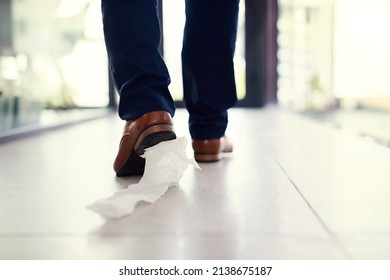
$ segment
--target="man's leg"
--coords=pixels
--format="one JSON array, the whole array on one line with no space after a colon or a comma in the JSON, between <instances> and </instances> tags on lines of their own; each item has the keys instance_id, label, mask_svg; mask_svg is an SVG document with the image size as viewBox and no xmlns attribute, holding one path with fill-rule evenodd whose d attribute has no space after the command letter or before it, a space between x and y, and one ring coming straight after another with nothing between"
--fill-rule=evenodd
<instances>
[{"instance_id":1,"label":"man's leg","mask_svg":"<svg viewBox=\"0 0 390 280\"><path fill-rule=\"evenodd\" d=\"M184 97L186 106L190 114L189 125L192 139L218 139L224 136L228 121L227 110L235 104L237 99L234 76L233 59L237 29L238 12L239 0L186 0L186 21L182 54L183 68Z\"/></svg>"},{"instance_id":2,"label":"man's leg","mask_svg":"<svg viewBox=\"0 0 390 280\"><path fill-rule=\"evenodd\" d=\"M114 78L115 84L120 94L119 109L119 115L124 120L130 120L135 119L144 114L149 112L161 110L168 111L173 117L174 111L174 103L168 89L170 78L165 64L158 50L160 41L160 28L158 20L157 5L157 0L102 0L102 8L104 32L106 45L109 58L110 67Z\"/></svg>"},{"instance_id":3,"label":"man's leg","mask_svg":"<svg viewBox=\"0 0 390 280\"><path fill-rule=\"evenodd\" d=\"M174 103L168 89L170 78L165 64L158 50L160 39L160 28L157 15L157 0L102 0L103 25L106 45L111 69L116 86L120 93L119 112L120 117L126 121L117 156L114 163L114 170L118 176L135 175L144 173L145 160L139 156L144 153L145 149L161 142L176 138L173 128L171 117L174 113Z\"/></svg>"}]
</instances>

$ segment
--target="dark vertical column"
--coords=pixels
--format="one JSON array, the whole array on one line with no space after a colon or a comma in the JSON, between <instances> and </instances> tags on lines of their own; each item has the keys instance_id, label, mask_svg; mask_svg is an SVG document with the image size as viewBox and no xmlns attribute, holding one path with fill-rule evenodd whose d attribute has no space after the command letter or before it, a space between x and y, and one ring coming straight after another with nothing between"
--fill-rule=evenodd
<instances>
[{"instance_id":1,"label":"dark vertical column","mask_svg":"<svg viewBox=\"0 0 390 280\"><path fill-rule=\"evenodd\" d=\"M12 46L13 48L12 39L12 10L11 1L13 0L0 0L0 51L5 50L9 52L12 52Z\"/></svg>"},{"instance_id":2,"label":"dark vertical column","mask_svg":"<svg viewBox=\"0 0 390 280\"><path fill-rule=\"evenodd\" d=\"M276 101L276 81L277 77L276 66L276 54L277 48L276 41L277 31L276 27L277 15L277 0L245 0L246 9L245 7L245 43L246 65L246 93L247 97L243 101L241 105L243 106L256 107L263 106L268 102L272 102Z\"/></svg>"},{"instance_id":3,"label":"dark vertical column","mask_svg":"<svg viewBox=\"0 0 390 280\"><path fill-rule=\"evenodd\" d=\"M277 94L278 86L277 88L278 75L277 71L278 61L277 55L278 47L277 39L278 35L278 30L277 26L278 18L278 0L267 0L267 20L266 27L267 25L266 34L266 42L267 40L266 50L266 101L270 103L277 103Z\"/></svg>"},{"instance_id":4,"label":"dark vertical column","mask_svg":"<svg viewBox=\"0 0 390 280\"><path fill-rule=\"evenodd\" d=\"M277 41L278 29L277 31L278 9L278 0L267 0L267 12L266 45L266 50L267 54L266 59L266 101L269 103L277 103L277 77L278 79L277 70L277 52L278 48Z\"/></svg>"}]
</instances>

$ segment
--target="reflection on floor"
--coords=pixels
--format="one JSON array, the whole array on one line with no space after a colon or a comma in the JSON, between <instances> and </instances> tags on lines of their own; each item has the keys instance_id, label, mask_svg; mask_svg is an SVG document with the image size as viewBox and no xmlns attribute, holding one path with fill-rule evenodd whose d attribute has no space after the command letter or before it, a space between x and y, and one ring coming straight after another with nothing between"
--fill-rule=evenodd
<instances>
[{"instance_id":1,"label":"reflection on floor","mask_svg":"<svg viewBox=\"0 0 390 280\"><path fill-rule=\"evenodd\" d=\"M333 123L337 127L357 134L363 137L371 138L371 139L380 144L390 147L390 111L360 108L362 109L340 109L322 113L305 113L305 115L327 122Z\"/></svg>"},{"instance_id":2,"label":"reflection on floor","mask_svg":"<svg viewBox=\"0 0 390 280\"><path fill-rule=\"evenodd\" d=\"M390 149L322 123L273 108L248 110L236 109L231 111L228 133L235 144L234 154L217 163L201 164L202 171L188 169L179 187L174 188L153 205L141 204L132 216L106 222L94 213L85 209L86 205L101 197L109 196L115 191L137 181L140 177L116 178L111 168L122 129L122 122L114 116L68 127L0 145L0 259L390 259ZM185 111L179 110L175 118L177 134L188 136Z\"/></svg>"}]
</instances>

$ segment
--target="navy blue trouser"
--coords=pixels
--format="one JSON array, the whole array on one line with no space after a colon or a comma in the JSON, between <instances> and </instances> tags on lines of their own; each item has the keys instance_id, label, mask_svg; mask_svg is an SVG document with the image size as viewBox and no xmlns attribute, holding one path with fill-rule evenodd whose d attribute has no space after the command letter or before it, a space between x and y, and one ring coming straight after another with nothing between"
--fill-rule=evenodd
<instances>
[{"instance_id":1,"label":"navy blue trouser","mask_svg":"<svg viewBox=\"0 0 390 280\"><path fill-rule=\"evenodd\" d=\"M219 138L224 135L228 121L227 110L235 105L237 98L234 78L233 59L237 29L238 10L239 0L186 0L186 20L182 53L184 100L190 116L189 122L190 132L193 139L212 139ZM105 40L111 69L115 83L120 95L119 108L119 116L124 120L131 120L151 111L164 110L174 115L175 107L168 88L170 81L168 70L158 50L161 35L158 19L157 0L102 0L102 9Z\"/></svg>"}]
</instances>

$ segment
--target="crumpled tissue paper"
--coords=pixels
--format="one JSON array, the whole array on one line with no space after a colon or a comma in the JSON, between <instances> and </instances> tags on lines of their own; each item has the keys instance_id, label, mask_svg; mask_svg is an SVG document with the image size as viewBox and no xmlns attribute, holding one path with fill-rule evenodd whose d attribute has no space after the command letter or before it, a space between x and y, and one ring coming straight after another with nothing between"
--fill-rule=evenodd
<instances>
[{"instance_id":1,"label":"crumpled tissue paper","mask_svg":"<svg viewBox=\"0 0 390 280\"><path fill-rule=\"evenodd\" d=\"M178 186L179 182L188 166L191 165L200 170L200 168L196 161L192 158L188 158L186 154L187 140L186 136L173 140L165 141L145 150L144 157L146 161L144 174L139 183L130 185L127 189L121 190L115 193L110 197L98 200L86 208L90 209L106 218L119 218L133 213L137 203L142 201L152 203L156 202L170 187Z\"/></svg>"}]
</instances>

